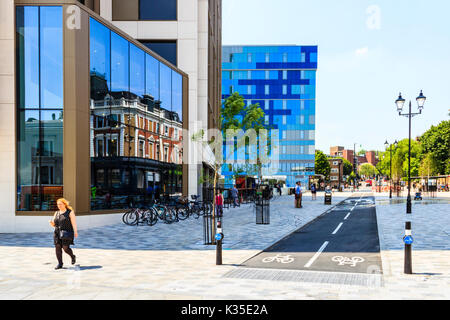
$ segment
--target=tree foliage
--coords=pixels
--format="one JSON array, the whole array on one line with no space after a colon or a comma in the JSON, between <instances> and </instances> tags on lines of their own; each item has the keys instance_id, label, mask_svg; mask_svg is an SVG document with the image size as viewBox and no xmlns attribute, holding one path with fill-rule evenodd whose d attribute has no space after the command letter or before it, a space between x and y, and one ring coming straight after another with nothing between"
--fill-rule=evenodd
<instances>
[{"instance_id":1,"label":"tree foliage","mask_svg":"<svg viewBox=\"0 0 450 320\"><path fill-rule=\"evenodd\" d=\"M237 92L235 92L227 98L226 98L221 107L221 122L224 138L226 138L227 130L231 130L234 132L241 130L246 131L250 129L255 130L256 134L260 134L260 130L269 130L271 127L265 124L265 113L260 107L258 103L245 106L244 98ZM257 145L257 164L254 165L245 163L237 169L241 173L245 171L248 174L254 174L255 172L261 177L262 173L261 170L263 165L260 160L259 156L260 152L259 151L262 146L260 146L258 138ZM268 154L271 148L275 148L271 143L271 138L264 147L264 154ZM247 140L245 140L244 144L248 146ZM244 146L238 144L238 149ZM246 154L250 150L246 147Z\"/></svg>"},{"instance_id":2,"label":"tree foliage","mask_svg":"<svg viewBox=\"0 0 450 320\"><path fill-rule=\"evenodd\" d=\"M450 174L448 166L448 162L450 157L450 120L445 120L447 121L442 121L439 125L433 126L422 135L419 139L423 149L424 159L428 154L431 158L436 170L435 174Z\"/></svg>"},{"instance_id":3,"label":"tree foliage","mask_svg":"<svg viewBox=\"0 0 450 320\"><path fill-rule=\"evenodd\" d=\"M406 179L408 176L408 139L403 139L398 142L397 148L390 146L387 151L381 154L380 160L377 165L377 169L384 175L389 176L390 172L390 167L392 164L392 179L398 181L402 179L402 178ZM422 153L422 149L420 144L416 140L411 140L411 177L419 175L420 158ZM390 157L390 153L389 148L391 148L392 156L392 160Z\"/></svg>"},{"instance_id":4,"label":"tree foliage","mask_svg":"<svg viewBox=\"0 0 450 320\"><path fill-rule=\"evenodd\" d=\"M329 163L328 159L325 154L321 151L316 149L315 154L315 173L323 175L328 179L329 175L330 175L331 167Z\"/></svg>"},{"instance_id":5,"label":"tree foliage","mask_svg":"<svg viewBox=\"0 0 450 320\"><path fill-rule=\"evenodd\" d=\"M372 176L376 175L377 171L375 167L371 164L369 163L365 163L360 166L359 171L360 176L364 176L366 178L372 177Z\"/></svg>"}]
</instances>

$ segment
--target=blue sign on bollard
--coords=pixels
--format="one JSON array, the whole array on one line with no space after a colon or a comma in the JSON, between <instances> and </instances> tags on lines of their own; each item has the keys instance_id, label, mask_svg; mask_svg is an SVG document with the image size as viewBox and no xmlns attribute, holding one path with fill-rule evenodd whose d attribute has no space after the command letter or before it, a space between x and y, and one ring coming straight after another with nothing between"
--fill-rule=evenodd
<instances>
[{"instance_id":1,"label":"blue sign on bollard","mask_svg":"<svg viewBox=\"0 0 450 320\"><path fill-rule=\"evenodd\" d=\"M215 236L215 239L219 241L222 240L223 236L221 233L217 233Z\"/></svg>"},{"instance_id":2,"label":"blue sign on bollard","mask_svg":"<svg viewBox=\"0 0 450 320\"><path fill-rule=\"evenodd\" d=\"M403 239L404 243L409 245L413 243L413 239L412 236L408 235L409 236L405 236Z\"/></svg>"}]
</instances>

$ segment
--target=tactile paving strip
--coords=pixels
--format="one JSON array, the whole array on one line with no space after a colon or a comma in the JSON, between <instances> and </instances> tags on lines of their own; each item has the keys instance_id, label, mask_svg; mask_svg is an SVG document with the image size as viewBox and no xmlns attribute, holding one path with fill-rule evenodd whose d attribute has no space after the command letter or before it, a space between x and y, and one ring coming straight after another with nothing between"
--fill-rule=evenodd
<instances>
[{"instance_id":1,"label":"tactile paving strip","mask_svg":"<svg viewBox=\"0 0 450 320\"><path fill-rule=\"evenodd\" d=\"M223 275L224 278L230 278L247 279L260 280L281 281L302 282L323 283L349 285L353 285L369 287L383 287L383 278L381 274L366 274L348 273L326 272L305 271L297 270L281 270L267 269L245 268L236 268Z\"/></svg>"}]
</instances>

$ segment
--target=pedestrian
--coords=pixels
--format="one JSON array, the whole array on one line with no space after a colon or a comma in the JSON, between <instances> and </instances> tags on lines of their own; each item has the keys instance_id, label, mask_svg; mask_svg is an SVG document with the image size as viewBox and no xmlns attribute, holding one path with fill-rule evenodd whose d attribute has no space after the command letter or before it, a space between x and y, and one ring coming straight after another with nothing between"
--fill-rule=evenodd
<instances>
[{"instance_id":1,"label":"pedestrian","mask_svg":"<svg viewBox=\"0 0 450 320\"><path fill-rule=\"evenodd\" d=\"M312 200L316 200L316 190L317 192L315 184L312 184L311 187Z\"/></svg>"},{"instance_id":2,"label":"pedestrian","mask_svg":"<svg viewBox=\"0 0 450 320\"><path fill-rule=\"evenodd\" d=\"M76 257L73 252L70 246L74 244L73 239L78 237L77 227L75 213L73 209L69 204L69 202L65 199L62 198L57 200L57 206L59 210L55 212L53 219L49 221L51 226L55 228L54 233L54 241L56 256L58 261L58 265L54 269L60 269L63 267L62 250L68 254L71 258L72 265L76 263Z\"/></svg>"},{"instance_id":3,"label":"pedestrian","mask_svg":"<svg viewBox=\"0 0 450 320\"><path fill-rule=\"evenodd\" d=\"M233 201L234 207L239 206L240 206L238 199L238 188L237 190L236 185L233 185L233 187L231 191L231 193Z\"/></svg>"},{"instance_id":4,"label":"pedestrian","mask_svg":"<svg viewBox=\"0 0 450 320\"><path fill-rule=\"evenodd\" d=\"M218 189L215 201L216 205L216 212L218 217L222 217L223 215L223 210L224 198L220 189Z\"/></svg>"},{"instance_id":5,"label":"pedestrian","mask_svg":"<svg viewBox=\"0 0 450 320\"><path fill-rule=\"evenodd\" d=\"M279 184L276 185L276 186L280 196L281 196L282 192L281 188Z\"/></svg>"},{"instance_id":6,"label":"pedestrian","mask_svg":"<svg viewBox=\"0 0 450 320\"><path fill-rule=\"evenodd\" d=\"M296 183L295 192L295 207L298 208L302 208L302 194L301 183L299 182Z\"/></svg>"}]
</instances>

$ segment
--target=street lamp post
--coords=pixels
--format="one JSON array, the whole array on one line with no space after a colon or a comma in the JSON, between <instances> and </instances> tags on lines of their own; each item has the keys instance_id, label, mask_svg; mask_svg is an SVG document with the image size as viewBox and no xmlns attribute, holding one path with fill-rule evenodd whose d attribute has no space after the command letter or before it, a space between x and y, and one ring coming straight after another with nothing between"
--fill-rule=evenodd
<instances>
[{"instance_id":1,"label":"street lamp post","mask_svg":"<svg viewBox=\"0 0 450 320\"><path fill-rule=\"evenodd\" d=\"M357 173L356 156L356 143L354 143L353 165L354 173L355 174L354 181L354 191L356 187Z\"/></svg>"},{"instance_id":2,"label":"street lamp post","mask_svg":"<svg viewBox=\"0 0 450 320\"><path fill-rule=\"evenodd\" d=\"M390 167L389 184L389 198L392 198L392 143L390 146L389 144L387 140L386 139L385 145L387 149L389 145L390 159ZM395 148L397 148L398 143L396 139L394 143Z\"/></svg>"},{"instance_id":3,"label":"street lamp post","mask_svg":"<svg viewBox=\"0 0 450 320\"><path fill-rule=\"evenodd\" d=\"M408 157L408 189L407 202L406 213L411 215L411 197L410 193L411 183L410 169L411 157L411 118L417 115L421 114L426 98L423 94L421 89L419 96L416 99L418 106L418 112L414 113L411 110L411 101L409 101L409 112L403 114L402 111L405 101L402 97L400 92L398 99L395 101L399 115L402 116L408 117L409 121L409 134ZM411 233L411 221L406 221L405 225L405 249L404 272L406 274L412 274L411 249L412 240ZM406 241L407 236L409 241Z\"/></svg>"}]
</instances>

